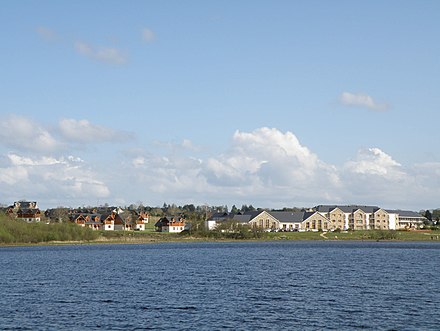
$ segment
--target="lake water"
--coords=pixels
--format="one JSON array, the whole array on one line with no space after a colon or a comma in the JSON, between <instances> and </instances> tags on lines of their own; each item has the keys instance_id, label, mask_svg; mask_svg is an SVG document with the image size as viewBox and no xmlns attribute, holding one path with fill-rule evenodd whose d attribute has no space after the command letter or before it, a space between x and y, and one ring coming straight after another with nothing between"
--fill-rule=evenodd
<instances>
[{"instance_id":1,"label":"lake water","mask_svg":"<svg viewBox=\"0 0 440 331\"><path fill-rule=\"evenodd\" d=\"M14 247L0 248L0 330L218 330L222 329L241 330L269 329L276 330L440 330L440 243L324 242L283 242L235 243L173 243L139 245L106 245L43 247Z\"/></svg>"}]
</instances>

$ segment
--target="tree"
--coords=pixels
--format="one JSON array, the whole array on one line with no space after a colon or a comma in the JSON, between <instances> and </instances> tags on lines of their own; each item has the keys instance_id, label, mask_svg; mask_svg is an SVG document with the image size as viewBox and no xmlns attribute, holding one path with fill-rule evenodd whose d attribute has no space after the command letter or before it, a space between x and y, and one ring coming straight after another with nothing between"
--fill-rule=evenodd
<instances>
[{"instance_id":1,"label":"tree","mask_svg":"<svg viewBox=\"0 0 440 331\"><path fill-rule=\"evenodd\" d=\"M231 209L231 213L238 213L239 210L238 209L234 204Z\"/></svg>"},{"instance_id":2,"label":"tree","mask_svg":"<svg viewBox=\"0 0 440 331\"><path fill-rule=\"evenodd\" d=\"M59 207L52 209L47 212L47 217L54 221L59 222L63 222L68 221L68 208L62 207Z\"/></svg>"},{"instance_id":3,"label":"tree","mask_svg":"<svg viewBox=\"0 0 440 331\"><path fill-rule=\"evenodd\" d=\"M438 221L439 221L440 217L440 209L434 209L432 213L432 219Z\"/></svg>"},{"instance_id":4,"label":"tree","mask_svg":"<svg viewBox=\"0 0 440 331\"><path fill-rule=\"evenodd\" d=\"M424 216L430 221L432 221L432 215L430 211L428 210L426 210Z\"/></svg>"}]
</instances>

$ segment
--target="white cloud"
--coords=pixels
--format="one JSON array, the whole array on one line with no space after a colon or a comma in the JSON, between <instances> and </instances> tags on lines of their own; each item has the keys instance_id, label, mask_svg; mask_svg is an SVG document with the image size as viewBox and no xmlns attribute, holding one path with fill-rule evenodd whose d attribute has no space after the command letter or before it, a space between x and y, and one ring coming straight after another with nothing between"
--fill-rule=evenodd
<instances>
[{"instance_id":1,"label":"white cloud","mask_svg":"<svg viewBox=\"0 0 440 331\"><path fill-rule=\"evenodd\" d=\"M3 118L3 119L0 123L0 144L22 150L27 150L45 152L53 151L61 148L62 144L54 138L47 128L45 128L35 121L23 116L11 115Z\"/></svg>"},{"instance_id":2,"label":"white cloud","mask_svg":"<svg viewBox=\"0 0 440 331\"><path fill-rule=\"evenodd\" d=\"M298 199L302 199L306 196L313 195L319 199L326 199L329 193L334 199L338 198L336 193L331 193L333 188L339 186L339 179L335 168L322 162L319 158L306 147L301 145L296 136L290 132L283 133L276 129L262 128L249 133L236 131L233 137L233 145L231 150L228 154L216 159L209 159L203 172L207 179L207 182L217 186L236 186L243 195L252 194L260 196L281 196L283 201Z\"/></svg>"},{"instance_id":3,"label":"white cloud","mask_svg":"<svg viewBox=\"0 0 440 331\"><path fill-rule=\"evenodd\" d=\"M354 94L347 92L343 92L340 97L340 101L342 104L347 106L362 107L377 111L385 111L390 107L385 103L377 103L371 96L362 93Z\"/></svg>"},{"instance_id":4,"label":"white cloud","mask_svg":"<svg viewBox=\"0 0 440 331\"><path fill-rule=\"evenodd\" d=\"M197 156L200 150L188 148L185 153L175 152L194 145L188 139L176 144L170 143L171 148L160 148L155 155L135 146L125 152L125 156L112 157L112 162L105 162L103 155L90 155L55 157L40 151L40 156L30 156L26 153L12 152L0 157L0 203L25 197L40 201L54 201L53 205L74 205L78 203L95 204L97 200L134 202L141 199L151 206L166 202L204 204L251 204L262 207L301 206L307 207L322 203L351 203L379 205L388 208L407 208L417 210L423 208L435 207L440 197L440 163L422 163L406 167L378 147L360 150L351 160L340 166L331 165L322 160L299 140L292 132L282 132L274 128L262 128L249 132L236 131L232 137L231 145L223 151L211 151L211 156ZM112 139L114 136L94 136L97 127L86 121L64 121L65 140L78 131L90 134L88 139ZM87 157L95 157L94 161L87 161Z\"/></svg>"},{"instance_id":5,"label":"white cloud","mask_svg":"<svg viewBox=\"0 0 440 331\"><path fill-rule=\"evenodd\" d=\"M48 165L52 165L57 164L62 162L52 157L48 157L44 156L39 159L33 159L29 157L26 157L20 156L16 154L9 154L8 157L12 165L17 166L29 166Z\"/></svg>"},{"instance_id":6,"label":"white cloud","mask_svg":"<svg viewBox=\"0 0 440 331\"><path fill-rule=\"evenodd\" d=\"M386 177L387 179L394 178L398 178L404 174L401 169L401 164L392 159L393 158L378 148L369 148L367 149L363 149L358 152L358 156L356 160L347 162L345 166L347 170L357 174L378 175L376 176Z\"/></svg>"},{"instance_id":7,"label":"white cloud","mask_svg":"<svg viewBox=\"0 0 440 331\"><path fill-rule=\"evenodd\" d=\"M44 39L46 41L54 41L58 39L58 37L55 31L49 28L42 26L38 26L36 29L36 31L40 37Z\"/></svg>"},{"instance_id":8,"label":"white cloud","mask_svg":"<svg viewBox=\"0 0 440 331\"><path fill-rule=\"evenodd\" d=\"M132 157L132 162L126 172L130 174L132 183L140 187L143 195L176 202L191 198L193 203L211 202L212 204L233 203L237 204L246 203L265 207L290 206L311 206L321 203L343 203L376 204L390 208L416 208L422 204L431 205L440 197L440 164L422 164L407 168L378 148L369 148L360 150L354 159L338 167L324 162L317 155L301 144L296 136L290 132L282 132L276 129L261 128L251 132L237 131L233 136L232 143L225 153L212 152L217 156L200 159L172 154L167 156L142 154Z\"/></svg>"},{"instance_id":9,"label":"white cloud","mask_svg":"<svg viewBox=\"0 0 440 331\"><path fill-rule=\"evenodd\" d=\"M440 195L440 189L434 183L440 183L440 176L433 173L429 174L429 180L427 181L421 176L425 171L420 170L427 165L417 165L410 167L404 167L390 156L378 148L361 149L355 160L349 161L344 165L341 178L344 183L346 200L350 198L364 203L380 205L393 208L412 208L416 209L421 209L424 204L429 205L434 203ZM427 167L431 169L435 169L435 167Z\"/></svg>"},{"instance_id":10,"label":"white cloud","mask_svg":"<svg viewBox=\"0 0 440 331\"><path fill-rule=\"evenodd\" d=\"M10 163L4 167L0 167L0 183L2 187L0 197L8 201L20 198L26 195L30 199L38 199L47 201L58 199L58 204L70 205L78 201L86 199L90 201L108 197L110 194L110 190L102 180L98 179L100 176L94 171L86 167L82 160L74 157L62 158L56 159L56 158L45 156L38 158L33 158L16 154L9 154L8 156Z\"/></svg>"},{"instance_id":11,"label":"white cloud","mask_svg":"<svg viewBox=\"0 0 440 331\"><path fill-rule=\"evenodd\" d=\"M145 42L151 42L155 40L155 33L150 29L145 27L145 28L142 29L142 40Z\"/></svg>"},{"instance_id":12,"label":"white cloud","mask_svg":"<svg viewBox=\"0 0 440 331\"><path fill-rule=\"evenodd\" d=\"M127 55L123 53L123 52L116 48L108 47L96 47L86 43L82 41L77 41L74 45L76 51L80 54L92 59L111 64L125 64L127 61Z\"/></svg>"},{"instance_id":13,"label":"white cloud","mask_svg":"<svg viewBox=\"0 0 440 331\"><path fill-rule=\"evenodd\" d=\"M47 125L43 125L34 120L27 117L14 115L4 116L4 118L0 123L0 145L17 150L24 151L31 151L37 153L59 152L74 147L73 144L77 143L81 143L124 142L131 140L134 136L131 133L93 124L86 120L64 119L59 121L58 128Z\"/></svg>"},{"instance_id":14,"label":"white cloud","mask_svg":"<svg viewBox=\"0 0 440 331\"><path fill-rule=\"evenodd\" d=\"M278 200L276 204L285 203L290 205L296 201L310 197L317 199L338 198L336 193L331 190L340 186L337 172L335 168L322 162L307 148L301 145L295 135L289 132L283 133L276 129L262 128L249 133L237 131L233 137L232 145L228 152L202 160L192 157L183 157L175 153L165 156L141 154L132 158L131 169L126 172L135 178L141 186L155 192L155 195L162 194L170 200L189 196L199 201L228 199L241 201L246 200L255 204L259 201Z\"/></svg>"},{"instance_id":15,"label":"white cloud","mask_svg":"<svg viewBox=\"0 0 440 331\"><path fill-rule=\"evenodd\" d=\"M71 142L89 143L104 142L123 142L132 139L132 135L130 133L116 130L92 124L88 120L62 119L59 123L59 129L62 136L66 139Z\"/></svg>"}]
</instances>

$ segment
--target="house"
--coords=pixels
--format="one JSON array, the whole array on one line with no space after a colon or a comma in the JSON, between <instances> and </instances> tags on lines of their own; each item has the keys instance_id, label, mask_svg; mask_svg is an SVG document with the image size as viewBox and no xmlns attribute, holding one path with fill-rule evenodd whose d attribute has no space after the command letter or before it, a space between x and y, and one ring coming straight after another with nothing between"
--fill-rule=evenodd
<instances>
[{"instance_id":1,"label":"house","mask_svg":"<svg viewBox=\"0 0 440 331\"><path fill-rule=\"evenodd\" d=\"M41 218L41 213L39 209L37 208L19 208L17 212L17 219L20 220L25 221L29 223L36 222L40 222Z\"/></svg>"},{"instance_id":2,"label":"house","mask_svg":"<svg viewBox=\"0 0 440 331\"><path fill-rule=\"evenodd\" d=\"M262 212L253 211L255 212L250 212L242 213L240 212L236 213L220 212L215 213L205 221L205 229L212 230L216 228L220 225L229 222L240 224L253 225L254 227L258 226L255 223L251 224L249 222Z\"/></svg>"},{"instance_id":3,"label":"house","mask_svg":"<svg viewBox=\"0 0 440 331\"><path fill-rule=\"evenodd\" d=\"M130 220L126 217L122 218L120 214L118 214L114 209L112 212L105 216L103 220L104 230L107 231L112 231L131 230L131 226L126 223Z\"/></svg>"},{"instance_id":4,"label":"house","mask_svg":"<svg viewBox=\"0 0 440 331\"><path fill-rule=\"evenodd\" d=\"M102 215L100 214L94 213L92 214L86 215L85 219L84 226L93 230L101 230L103 225L102 221L101 220Z\"/></svg>"},{"instance_id":5,"label":"house","mask_svg":"<svg viewBox=\"0 0 440 331\"><path fill-rule=\"evenodd\" d=\"M134 226L134 230L139 231L145 231L145 224L143 218L142 220L138 219L135 222Z\"/></svg>"},{"instance_id":6,"label":"house","mask_svg":"<svg viewBox=\"0 0 440 331\"><path fill-rule=\"evenodd\" d=\"M205 220L205 228L208 230L214 230L217 226L218 225L230 219L230 215L233 213L222 212L219 212L215 213Z\"/></svg>"},{"instance_id":7,"label":"house","mask_svg":"<svg viewBox=\"0 0 440 331\"><path fill-rule=\"evenodd\" d=\"M17 201L11 206L7 207L7 214L12 217L16 217L19 220L25 221L30 223L33 222L40 222L41 218L41 212L36 201L31 202L27 201Z\"/></svg>"},{"instance_id":8,"label":"house","mask_svg":"<svg viewBox=\"0 0 440 331\"><path fill-rule=\"evenodd\" d=\"M70 217L70 221L80 226L90 228L94 230L101 230L103 226L103 224L101 220L102 215L101 214L91 213L80 213L76 214L71 214Z\"/></svg>"},{"instance_id":9,"label":"house","mask_svg":"<svg viewBox=\"0 0 440 331\"><path fill-rule=\"evenodd\" d=\"M160 232L179 233L185 230L185 219L183 219L183 217L170 216L166 216L161 218L160 218L158 222L157 221L155 225L156 231Z\"/></svg>"},{"instance_id":10,"label":"house","mask_svg":"<svg viewBox=\"0 0 440 331\"><path fill-rule=\"evenodd\" d=\"M144 224L148 224L149 222L149 214L145 212L140 212L138 215L138 221L142 221Z\"/></svg>"}]
</instances>

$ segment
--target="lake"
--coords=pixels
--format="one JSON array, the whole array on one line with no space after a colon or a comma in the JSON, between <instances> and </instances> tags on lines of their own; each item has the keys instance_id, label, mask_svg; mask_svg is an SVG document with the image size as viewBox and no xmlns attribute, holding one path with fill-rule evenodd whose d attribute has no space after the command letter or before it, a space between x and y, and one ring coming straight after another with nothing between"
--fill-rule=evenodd
<instances>
[{"instance_id":1,"label":"lake","mask_svg":"<svg viewBox=\"0 0 440 331\"><path fill-rule=\"evenodd\" d=\"M324 242L282 241L277 242L191 243L172 243L137 245L84 245L37 247L0 247L0 329L11 330L254 330L259 329L288 330L440 330L440 243L378 242Z\"/></svg>"}]
</instances>

